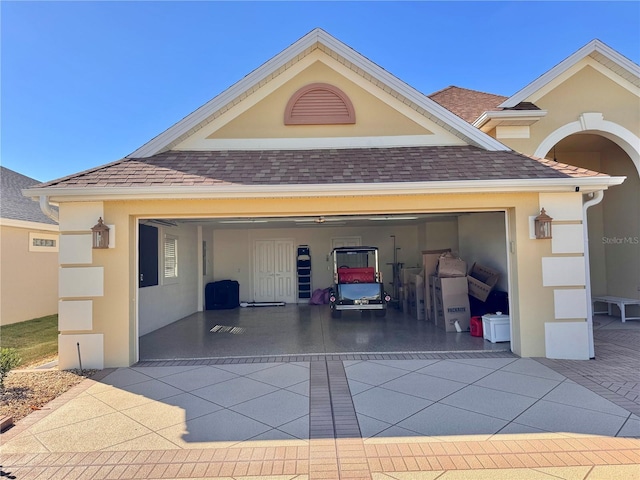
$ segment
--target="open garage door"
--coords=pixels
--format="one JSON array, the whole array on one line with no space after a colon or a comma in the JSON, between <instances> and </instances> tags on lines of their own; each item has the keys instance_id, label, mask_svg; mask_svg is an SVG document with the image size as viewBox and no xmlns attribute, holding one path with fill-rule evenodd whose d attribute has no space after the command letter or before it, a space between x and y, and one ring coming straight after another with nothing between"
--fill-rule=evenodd
<instances>
[{"instance_id":1,"label":"open garage door","mask_svg":"<svg viewBox=\"0 0 640 480\"><path fill-rule=\"evenodd\" d=\"M478 212L432 213L426 212L361 216L336 216L281 218L154 218L140 219L140 229L155 231L157 238L157 263L159 278L156 285L140 285L138 292L139 356L141 360L253 355L258 353L275 355L311 353L432 351L455 350L509 350L509 342L495 343L472 337L469 332L451 333L435 325L429 315L419 315L427 291L410 308L400 297L394 298L388 317L382 320L363 318L355 312L337 321L331 321L328 305L309 305L309 297L300 298L296 276L296 249L302 245L309 247L311 291L325 290L334 283L330 253L334 245L348 243L376 246L380 253L380 265L386 290L401 295L407 294L409 286L396 283L404 281L393 272L407 270L423 271L423 251L445 249L457 252L470 268L474 264L483 265L500 273L494 289L508 295L509 271L506 211ZM238 281L240 303L253 305L257 302L286 302L286 307L241 307L230 310L207 310L204 300L205 285L222 280ZM141 232L138 250L140 269L149 253ZM471 314L486 314L484 306L471 298ZM428 285L428 278L423 278L423 289Z\"/></svg>"}]
</instances>

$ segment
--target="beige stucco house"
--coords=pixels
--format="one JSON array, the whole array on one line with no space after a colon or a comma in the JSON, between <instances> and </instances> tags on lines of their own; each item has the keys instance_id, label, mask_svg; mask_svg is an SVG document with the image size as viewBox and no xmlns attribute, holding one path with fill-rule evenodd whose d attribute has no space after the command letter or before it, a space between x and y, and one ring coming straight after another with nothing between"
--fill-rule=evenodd
<instances>
[{"instance_id":1,"label":"beige stucco house","mask_svg":"<svg viewBox=\"0 0 640 480\"><path fill-rule=\"evenodd\" d=\"M58 293L58 224L42 212L38 205L22 195L22 189L31 187L41 182L4 167L0 168L0 325L6 325L57 313Z\"/></svg>"},{"instance_id":2,"label":"beige stucco house","mask_svg":"<svg viewBox=\"0 0 640 480\"><path fill-rule=\"evenodd\" d=\"M471 123L405 83L320 29L314 30L187 117L121 160L25 190L25 195L60 208L60 367L76 367L76 344L82 344L85 366L96 368L131 365L139 359L139 337L204 308L204 286L211 281L230 278L239 281L241 301L308 302L299 299L293 265L296 245L309 245L314 268L313 289L331 284L328 256L332 246L357 238L363 245L379 245L385 278L392 278L387 264L393 256L390 235L400 244L404 265L420 265L422 250L452 248L470 263L477 262L500 271L499 287L509 293L512 350L521 357L590 358L590 270L597 270L598 289L614 289L605 274L618 260L588 260L585 231L610 234L602 213L593 218L592 207L631 180L637 204L638 167L638 67L598 43L594 52L581 51L563 70L547 75L481 117L482 124ZM544 207L553 220L553 239L536 239L531 221ZM92 249L91 229L100 216L110 228L110 249ZM585 130L605 143L588 141L589 156L571 154ZM566 163L549 158L555 145L563 146L565 140ZM596 79L598 95L584 94ZM536 105L524 116L521 107L530 103ZM626 258L637 262L637 249Z\"/></svg>"}]
</instances>

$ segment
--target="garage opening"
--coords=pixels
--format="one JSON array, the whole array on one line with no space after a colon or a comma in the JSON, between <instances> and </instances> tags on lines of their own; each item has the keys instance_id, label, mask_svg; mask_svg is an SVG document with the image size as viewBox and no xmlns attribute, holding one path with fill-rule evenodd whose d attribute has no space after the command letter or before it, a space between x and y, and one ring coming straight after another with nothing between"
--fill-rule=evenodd
<instances>
[{"instance_id":1,"label":"garage opening","mask_svg":"<svg viewBox=\"0 0 640 480\"><path fill-rule=\"evenodd\" d=\"M507 211L480 211L448 213L413 213L348 216L341 215L286 218L140 218L138 235L138 360L206 358L260 355L285 355L368 352L489 351L510 351L508 310L509 272ZM334 284L333 249L346 246L369 246L378 248L380 272L385 291L391 299L384 317L355 309L333 319L327 301L327 292ZM467 313L459 311L465 305L449 304L453 312L467 317L467 321L450 322L447 328L428 281L434 267L425 268L429 251L453 251L465 264L463 274L479 267L495 273L485 300L468 295L467 277L439 283L441 299L453 292L468 299ZM506 319L499 337L472 336L469 319L498 312ZM220 286L232 302L219 308L208 296ZM477 275L480 280L487 280L487 276Z\"/></svg>"}]
</instances>

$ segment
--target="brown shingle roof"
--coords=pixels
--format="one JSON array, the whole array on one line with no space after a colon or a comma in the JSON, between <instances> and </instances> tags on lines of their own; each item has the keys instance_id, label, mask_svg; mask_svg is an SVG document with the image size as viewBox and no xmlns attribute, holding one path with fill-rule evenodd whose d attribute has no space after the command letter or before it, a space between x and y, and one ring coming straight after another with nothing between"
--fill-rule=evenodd
<instances>
[{"instance_id":1,"label":"brown shingle roof","mask_svg":"<svg viewBox=\"0 0 640 480\"><path fill-rule=\"evenodd\" d=\"M367 148L312 150L224 151L169 151L146 158L125 159L91 170L40 185L40 187L142 187L165 186L265 185L353 183L407 182L514 179L545 179L599 176L603 174L556 162L528 157L511 151L493 152L470 146Z\"/></svg>"},{"instance_id":2,"label":"brown shingle roof","mask_svg":"<svg viewBox=\"0 0 640 480\"><path fill-rule=\"evenodd\" d=\"M508 97L477 91L454 86L450 86L443 89L430 95L428 97L453 113L470 123L474 122L484 111L495 111L500 104L505 101Z\"/></svg>"}]
</instances>

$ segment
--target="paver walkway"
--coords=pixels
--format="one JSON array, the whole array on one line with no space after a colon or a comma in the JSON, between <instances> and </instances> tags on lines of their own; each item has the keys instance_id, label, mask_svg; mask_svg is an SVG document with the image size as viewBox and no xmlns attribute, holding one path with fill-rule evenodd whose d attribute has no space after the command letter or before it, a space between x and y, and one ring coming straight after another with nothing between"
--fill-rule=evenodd
<instances>
[{"instance_id":1,"label":"paver walkway","mask_svg":"<svg viewBox=\"0 0 640 480\"><path fill-rule=\"evenodd\" d=\"M633 361L640 329L629 327L621 336L615 328L596 331L597 360L580 362L521 359L508 353L369 354L242 358L141 364L129 369L104 370L26 418L0 437L1 477L21 479L172 479L182 478L351 479L591 479L640 479L640 419L633 410L638 406L638 396L633 396L637 363ZM615 383L623 383L629 388L608 388Z\"/></svg>"}]
</instances>

